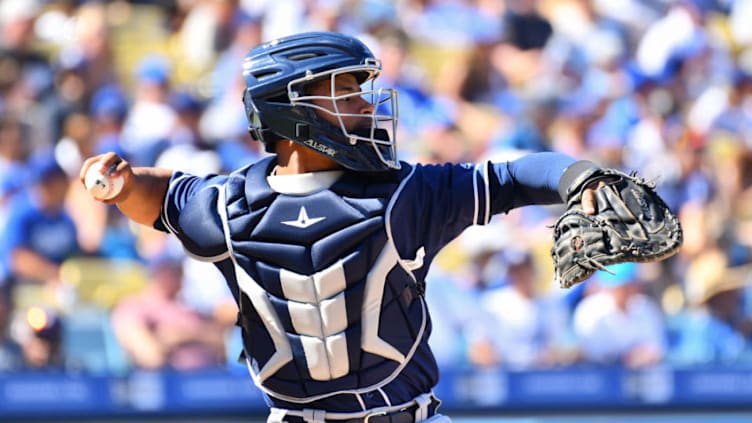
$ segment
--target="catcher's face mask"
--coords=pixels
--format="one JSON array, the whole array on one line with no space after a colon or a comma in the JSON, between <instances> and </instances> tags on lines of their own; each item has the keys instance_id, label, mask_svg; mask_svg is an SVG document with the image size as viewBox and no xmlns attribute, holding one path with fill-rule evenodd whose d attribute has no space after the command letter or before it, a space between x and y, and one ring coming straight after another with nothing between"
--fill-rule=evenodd
<instances>
[{"instance_id":1,"label":"catcher's face mask","mask_svg":"<svg viewBox=\"0 0 752 423\"><path fill-rule=\"evenodd\" d=\"M336 131L343 134L347 147L356 148L373 155L387 168L399 169L395 139L398 114L396 90L374 87L374 81L380 71L380 63L374 59L370 59L364 66L354 66L328 71L291 81L288 87L288 95L293 106L312 108L322 119L336 127ZM311 80L318 81L311 84Z\"/></svg>"},{"instance_id":2,"label":"catcher's face mask","mask_svg":"<svg viewBox=\"0 0 752 423\"><path fill-rule=\"evenodd\" d=\"M243 99L249 122L249 132L253 138L264 143L268 152L274 152L276 142L283 139L292 141L317 151L346 168L357 171L386 171L399 168L396 153L397 100L395 91L390 89L375 89L374 82L381 70L381 64L360 40L344 34L329 32L312 32L289 36L263 43L250 51L243 64L243 74L246 85ZM354 76L359 86L357 90L345 91L337 90L337 80L346 75ZM306 90L310 84L328 80L328 89L313 95ZM343 105L354 100L367 102L371 108L353 111Z\"/></svg>"}]
</instances>

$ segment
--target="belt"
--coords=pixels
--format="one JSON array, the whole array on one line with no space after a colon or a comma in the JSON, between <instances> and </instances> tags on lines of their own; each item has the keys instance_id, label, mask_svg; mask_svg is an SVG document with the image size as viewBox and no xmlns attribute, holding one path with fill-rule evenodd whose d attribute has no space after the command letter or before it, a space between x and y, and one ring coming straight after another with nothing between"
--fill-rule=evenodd
<instances>
[{"instance_id":1,"label":"belt","mask_svg":"<svg viewBox=\"0 0 752 423\"><path fill-rule=\"evenodd\" d=\"M343 420L328 419L324 421L327 423L416 423L415 418L419 405L415 403L403 409L386 413L376 414L372 414L365 417ZM428 406L426 418L433 416L441 403L438 399L432 398L431 402ZM284 417L284 423L308 423L303 417L289 415Z\"/></svg>"}]
</instances>

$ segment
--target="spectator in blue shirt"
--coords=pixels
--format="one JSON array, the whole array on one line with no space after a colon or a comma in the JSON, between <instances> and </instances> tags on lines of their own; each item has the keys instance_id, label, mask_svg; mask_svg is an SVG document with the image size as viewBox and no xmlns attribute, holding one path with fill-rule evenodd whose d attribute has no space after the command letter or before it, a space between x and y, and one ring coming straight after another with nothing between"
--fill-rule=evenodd
<instances>
[{"instance_id":1,"label":"spectator in blue shirt","mask_svg":"<svg viewBox=\"0 0 752 423\"><path fill-rule=\"evenodd\" d=\"M672 330L675 341L669 356L671 363L677 365L726 364L749 360L752 356L742 328L750 325L744 315L742 304L744 287L749 281L749 267L728 267L728 261L724 252L719 249L713 249L703 254L693 261L687 272L686 289L689 308L672 319Z\"/></svg>"},{"instance_id":2,"label":"spectator in blue shirt","mask_svg":"<svg viewBox=\"0 0 752 423\"><path fill-rule=\"evenodd\" d=\"M663 361L667 351L665 320L660 305L655 299L644 292L643 280L635 263L621 263L609 266L610 274L603 271L597 272L592 279L598 286L577 304L573 316L573 330L586 362L603 365L620 365L632 368L643 368L659 364Z\"/></svg>"},{"instance_id":3,"label":"spectator in blue shirt","mask_svg":"<svg viewBox=\"0 0 752 423\"><path fill-rule=\"evenodd\" d=\"M2 235L4 259L14 281L26 280L40 282L57 282L59 278L59 267L63 261L79 252L76 226L64 208L64 204L69 185L68 177L50 154L33 158L31 164L33 183L27 196L20 197L13 205Z\"/></svg>"}]
</instances>

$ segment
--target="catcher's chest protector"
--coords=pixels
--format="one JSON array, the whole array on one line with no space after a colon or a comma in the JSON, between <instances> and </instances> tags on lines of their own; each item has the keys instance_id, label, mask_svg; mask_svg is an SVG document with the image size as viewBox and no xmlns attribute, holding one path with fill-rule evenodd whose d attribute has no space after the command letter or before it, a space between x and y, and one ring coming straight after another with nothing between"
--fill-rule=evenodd
<instances>
[{"instance_id":1,"label":"catcher's chest protector","mask_svg":"<svg viewBox=\"0 0 752 423\"><path fill-rule=\"evenodd\" d=\"M220 198L220 210L240 292L241 321L245 352L255 380L270 395L290 401L313 399L333 393L376 388L388 382L402 370L424 338L427 322L425 307L410 275L399 265L397 252L386 235L384 216L390 198L398 186L398 176L381 182L363 183L363 176L347 174L328 189L302 196L279 194L269 187L266 180L267 160L231 175Z\"/></svg>"}]
</instances>

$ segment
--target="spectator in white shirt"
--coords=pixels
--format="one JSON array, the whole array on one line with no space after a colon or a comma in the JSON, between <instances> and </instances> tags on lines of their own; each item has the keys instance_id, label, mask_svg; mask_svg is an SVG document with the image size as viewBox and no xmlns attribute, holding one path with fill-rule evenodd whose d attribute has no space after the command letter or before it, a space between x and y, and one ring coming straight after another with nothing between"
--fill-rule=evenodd
<instances>
[{"instance_id":1,"label":"spectator in white shirt","mask_svg":"<svg viewBox=\"0 0 752 423\"><path fill-rule=\"evenodd\" d=\"M528 252L511 248L504 251L503 256L507 266L506 283L500 287L484 292L480 305L494 320L488 323L494 327L492 340L498 365L517 370L550 367L555 365L568 364L576 360L579 354L572 341L568 311L560 296L545 295L540 289L540 273L532 255Z\"/></svg>"},{"instance_id":2,"label":"spectator in white shirt","mask_svg":"<svg viewBox=\"0 0 752 423\"><path fill-rule=\"evenodd\" d=\"M585 361L605 365L622 365L632 368L638 368L657 364L663 360L667 347L665 322L660 307L655 300L642 292L636 264L624 263L608 267L616 274L600 272L593 279L600 287L581 301L575 309L573 324L575 333L583 352Z\"/></svg>"}]
</instances>

